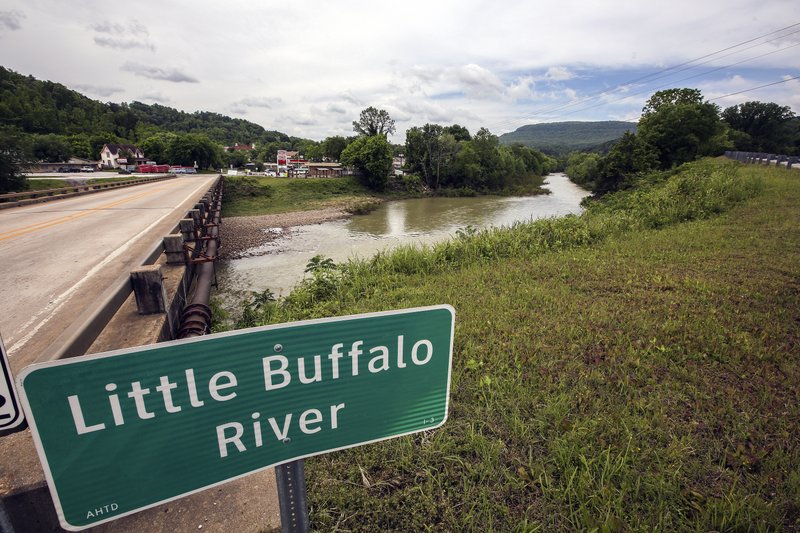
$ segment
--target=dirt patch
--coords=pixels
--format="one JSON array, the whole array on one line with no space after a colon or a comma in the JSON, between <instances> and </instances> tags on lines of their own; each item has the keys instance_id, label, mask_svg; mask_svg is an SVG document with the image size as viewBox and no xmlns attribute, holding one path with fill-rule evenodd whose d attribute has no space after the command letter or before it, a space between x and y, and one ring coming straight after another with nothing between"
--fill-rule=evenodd
<instances>
[{"instance_id":1,"label":"dirt patch","mask_svg":"<svg viewBox=\"0 0 800 533\"><path fill-rule=\"evenodd\" d=\"M296 226L317 224L350 216L342 207L330 207L324 209L255 216L248 216L224 218L220 228L222 246L220 255L222 259L234 259L261 254L250 252L251 250L281 237L286 237L290 234L287 229ZM280 227L280 231L275 230Z\"/></svg>"}]
</instances>

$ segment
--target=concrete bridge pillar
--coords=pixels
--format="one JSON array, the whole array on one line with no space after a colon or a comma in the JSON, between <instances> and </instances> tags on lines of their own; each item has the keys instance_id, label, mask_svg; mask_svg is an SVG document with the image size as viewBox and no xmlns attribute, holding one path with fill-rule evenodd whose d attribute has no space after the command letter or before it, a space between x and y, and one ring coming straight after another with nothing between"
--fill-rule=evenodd
<instances>
[{"instance_id":1,"label":"concrete bridge pillar","mask_svg":"<svg viewBox=\"0 0 800 533\"><path fill-rule=\"evenodd\" d=\"M167 263L168 264L181 264L185 263L185 255L183 247L184 241L182 236L180 234L176 235L169 235L164 237L163 241Z\"/></svg>"},{"instance_id":2,"label":"concrete bridge pillar","mask_svg":"<svg viewBox=\"0 0 800 533\"><path fill-rule=\"evenodd\" d=\"M139 314L146 315L166 312L168 299L163 282L163 276L160 264L141 266L131 272L131 283L134 293Z\"/></svg>"}]
</instances>

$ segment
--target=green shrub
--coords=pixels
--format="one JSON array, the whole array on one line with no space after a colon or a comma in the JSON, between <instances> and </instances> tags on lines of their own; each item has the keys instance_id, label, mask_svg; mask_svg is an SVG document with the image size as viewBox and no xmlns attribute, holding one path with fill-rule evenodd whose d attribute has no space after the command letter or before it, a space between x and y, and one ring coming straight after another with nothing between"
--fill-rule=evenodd
<instances>
[{"instance_id":1,"label":"green shrub","mask_svg":"<svg viewBox=\"0 0 800 533\"><path fill-rule=\"evenodd\" d=\"M231 200L251 197L272 196L273 190L271 186L261 183L258 178L251 176L241 176L237 177L227 177L225 183L225 193L226 197L230 197Z\"/></svg>"}]
</instances>

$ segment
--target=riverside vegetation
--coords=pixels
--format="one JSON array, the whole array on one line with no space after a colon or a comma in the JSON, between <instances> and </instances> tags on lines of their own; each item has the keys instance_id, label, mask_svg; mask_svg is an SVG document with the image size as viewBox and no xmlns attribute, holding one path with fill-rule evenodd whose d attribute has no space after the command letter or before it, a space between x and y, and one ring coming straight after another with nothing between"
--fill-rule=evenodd
<instances>
[{"instance_id":1,"label":"riverside vegetation","mask_svg":"<svg viewBox=\"0 0 800 533\"><path fill-rule=\"evenodd\" d=\"M316 457L306 461L312 524L318 530L605 530L783 530L800 528L800 405L800 367L798 363L800 284L800 182L793 171L703 160L640 182L636 188L590 201L583 215L519 224L507 229L464 230L450 241L426 247L403 247L374 257L338 265L320 256L308 264L308 276L290 296L278 302L264 289L246 305L238 326L447 303L457 310L449 421L437 430Z\"/></svg>"},{"instance_id":2,"label":"riverside vegetation","mask_svg":"<svg viewBox=\"0 0 800 533\"><path fill-rule=\"evenodd\" d=\"M478 192L468 187L452 188L443 188L433 191L425 187L417 175L411 174L390 179L382 191L372 190L354 176L297 179L251 176L226 177L226 199L223 209L223 217L262 215L338 207L352 214L366 214L383 201L428 196L477 196ZM516 196L526 196L549 193L541 187L546 177L529 173L519 182L499 190L485 191L495 195Z\"/></svg>"}]
</instances>

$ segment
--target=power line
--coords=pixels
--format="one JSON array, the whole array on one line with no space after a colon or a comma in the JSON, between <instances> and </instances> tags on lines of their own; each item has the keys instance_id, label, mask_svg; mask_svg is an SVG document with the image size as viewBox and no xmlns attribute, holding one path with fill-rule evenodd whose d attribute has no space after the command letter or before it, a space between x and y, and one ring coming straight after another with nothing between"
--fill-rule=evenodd
<instances>
[{"instance_id":1,"label":"power line","mask_svg":"<svg viewBox=\"0 0 800 533\"><path fill-rule=\"evenodd\" d=\"M781 49L769 52L745 59L729 65L712 69L704 72L676 80L666 84L656 87L652 87L628 94L623 97L599 103L561 114L563 116L580 112L617 102L642 94L662 89L676 84L685 81L710 74L717 71L722 70L772 54L784 51L793 47L800 46L800 42L786 47Z\"/></svg>"},{"instance_id":2,"label":"power line","mask_svg":"<svg viewBox=\"0 0 800 533\"><path fill-rule=\"evenodd\" d=\"M748 92L759 89L784 83L795 80L800 79L800 76L793 77L771 83L766 84L759 86L728 94L710 99L706 101L712 101Z\"/></svg>"},{"instance_id":3,"label":"power line","mask_svg":"<svg viewBox=\"0 0 800 533\"><path fill-rule=\"evenodd\" d=\"M605 95L610 94L622 88L659 75L719 54L785 31L795 27L800 26L800 22L798 22L744 41L738 43L716 51L670 67L665 68L650 74L621 83L610 89L592 94L573 101L566 104L559 105L555 107L547 108L528 113L516 118L504 120L494 125L495 128L511 125L521 119L531 118L538 115L578 105ZM785 37L800 32L799 30L781 36L776 39L769 40L754 46L744 49L747 50ZM721 57L726 57L733 54L728 54ZM738 53L745 50L738 50ZM699 64L709 63L708 61Z\"/></svg>"},{"instance_id":4,"label":"power line","mask_svg":"<svg viewBox=\"0 0 800 533\"><path fill-rule=\"evenodd\" d=\"M637 79L631 82L627 82L628 84L643 80L653 75L658 74L693 63L702 59L705 59L718 54L758 40L794 27L800 26L800 22L798 22L763 35L739 43L717 51L688 61L662 70L658 72ZM798 32L793 32L781 36L781 38L791 35ZM765 42L773 42L771 40Z\"/></svg>"}]
</instances>

